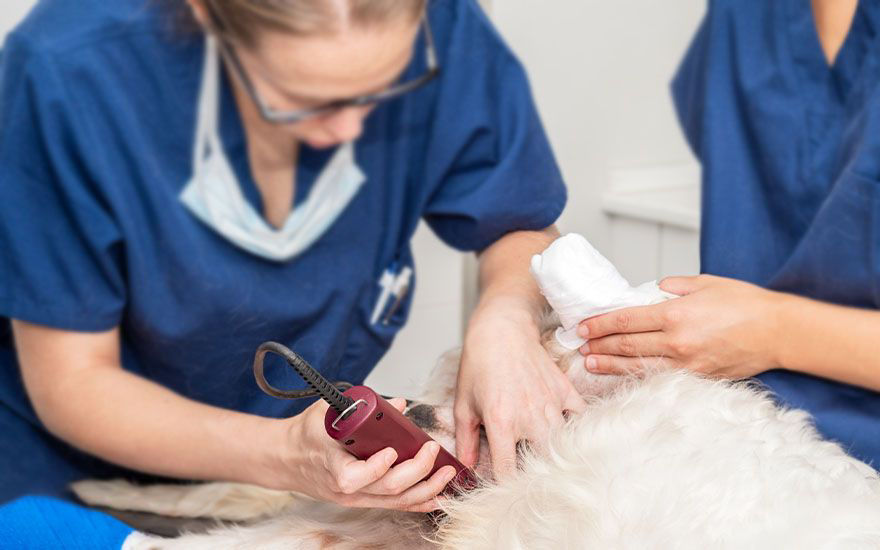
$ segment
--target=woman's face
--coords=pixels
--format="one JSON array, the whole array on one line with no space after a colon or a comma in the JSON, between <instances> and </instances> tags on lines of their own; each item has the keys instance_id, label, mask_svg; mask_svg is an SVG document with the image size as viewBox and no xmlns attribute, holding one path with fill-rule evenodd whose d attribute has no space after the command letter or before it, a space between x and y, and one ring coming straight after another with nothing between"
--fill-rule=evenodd
<instances>
[{"instance_id":1,"label":"woman's face","mask_svg":"<svg viewBox=\"0 0 880 550\"><path fill-rule=\"evenodd\" d=\"M235 47L241 62L258 93L269 106L280 111L307 109L334 101L382 91L394 83L409 64L419 23L406 17L400 17L383 24L365 28L356 26L339 33L309 36L293 36L276 32L265 32L252 48ZM297 139L317 148L324 148L355 139L361 134L364 120L372 107L352 107L293 124L277 126ZM242 105L243 115L261 117L256 107L246 94L237 94L248 105Z\"/></svg>"}]
</instances>

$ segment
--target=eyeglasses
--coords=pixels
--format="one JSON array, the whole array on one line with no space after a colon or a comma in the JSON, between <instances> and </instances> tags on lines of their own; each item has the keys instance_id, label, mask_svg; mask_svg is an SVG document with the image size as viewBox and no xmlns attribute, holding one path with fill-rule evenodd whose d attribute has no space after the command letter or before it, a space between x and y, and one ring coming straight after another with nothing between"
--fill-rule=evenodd
<instances>
[{"instance_id":1,"label":"eyeglasses","mask_svg":"<svg viewBox=\"0 0 880 550\"><path fill-rule=\"evenodd\" d=\"M347 108L369 106L395 99L424 86L439 75L440 71L433 37L426 15L421 20L425 38L426 65L427 72L414 79L396 84L380 92L332 101L325 104L300 110L282 111L274 109L260 96L242 63L233 46L224 40L219 39L221 49L248 95L257 107L261 115L266 121L276 124L291 124L317 117L329 115ZM214 27L221 31L224 27L220 19L213 10L210 2L204 2Z\"/></svg>"}]
</instances>

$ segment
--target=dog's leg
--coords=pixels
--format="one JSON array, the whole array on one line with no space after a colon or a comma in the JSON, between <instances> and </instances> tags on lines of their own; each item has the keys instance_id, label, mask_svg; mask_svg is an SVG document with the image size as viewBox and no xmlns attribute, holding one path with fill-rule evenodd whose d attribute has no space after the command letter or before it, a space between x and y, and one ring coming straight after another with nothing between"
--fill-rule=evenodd
<instances>
[{"instance_id":1,"label":"dog's leg","mask_svg":"<svg viewBox=\"0 0 880 550\"><path fill-rule=\"evenodd\" d=\"M229 521L245 521L276 514L300 497L292 493L265 489L254 486L234 483L209 483L185 485L161 485L139 486L122 480L104 481L91 480L72 483L72 490L85 503L114 509L154 513L162 516L196 518L203 517Z\"/></svg>"},{"instance_id":2,"label":"dog's leg","mask_svg":"<svg viewBox=\"0 0 880 550\"><path fill-rule=\"evenodd\" d=\"M433 523L423 515L370 509L348 509L327 503L305 501L293 505L280 515L248 526L222 526L205 534L187 534L175 539L164 539L137 534L130 537L122 550L239 550L248 549L271 550L323 550L329 548L336 550L422 550L434 547L423 535L430 533Z\"/></svg>"}]
</instances>

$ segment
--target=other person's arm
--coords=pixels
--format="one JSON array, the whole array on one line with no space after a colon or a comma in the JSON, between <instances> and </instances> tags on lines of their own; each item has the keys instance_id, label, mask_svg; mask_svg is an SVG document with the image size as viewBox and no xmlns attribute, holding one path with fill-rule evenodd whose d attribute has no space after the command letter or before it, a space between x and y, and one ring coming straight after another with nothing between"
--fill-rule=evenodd
<instances>
[{"instance_id":1,"label":"other person's arm","mask_svg":"<svg viewBox=\"0 0 880 550\"><path fill-rule=\"evenodd\" d=\"M660 288L683 297L657 305L619 310L587 320L580 325L581 334L591 340L581 350L587 357L587 369L597 373L616 373L640 369L649 364L689 369L706 374L731 378L744 378L775 368L784 368L880 391L880 311L839 306L765 289L733 279L702 275L695 277L676 277L665 279Z\"/></svg>"}]
</instances>

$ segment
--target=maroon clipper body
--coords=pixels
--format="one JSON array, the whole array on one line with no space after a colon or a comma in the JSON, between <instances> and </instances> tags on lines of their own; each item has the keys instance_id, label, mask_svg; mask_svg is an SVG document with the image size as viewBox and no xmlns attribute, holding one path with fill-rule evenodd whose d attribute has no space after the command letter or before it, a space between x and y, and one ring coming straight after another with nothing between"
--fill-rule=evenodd
<instances>
[{"instance_id":1,"label":"maroon clipper body","mask_svg":"<svg viewBox=\"0 0 880 550\"><path fill-rule=\"evenodd\" d=\"M268 395L285 399L296 399L318 395L330 405L325 417L325 429L330 437L338 441L355 457L364 460L387 447L393 447L397 453L396 465L414 457L425 443L433 439L381 396L366 386L351 387L344 392L328 381L301 357L288 348L276 342L265 342L258 348L253 367L257 384ZM269 384L264 375L264 358L267 353L279 354L311 386L312 390L280 390ZM457 474L442 493L448 495L473 488L477 485L475 474L441 446L432 468L426 479L446 465L454 467Z\"/></svg>"},{"instance_id":2,"label":"maroon clipper body","mask_svg":"<svg viewBox=\"0 0 880 550\"><path fill-rule=\"evenodd\" d=\"M391 404L366 386L355 386L344 392L345 396L353 400L350 410L341 414L332 408L328 409L325 418L325 427L329 436L338 441L354 456L364 460L387 447L393 447L398 455L394 465L401 463L414 457L425 443L434 440ZM452 466L458 473L445 492L471 489L476 483L473 472L441 446L433 466L426 479L445 466Z\"/></svg>"}]
</instances>

